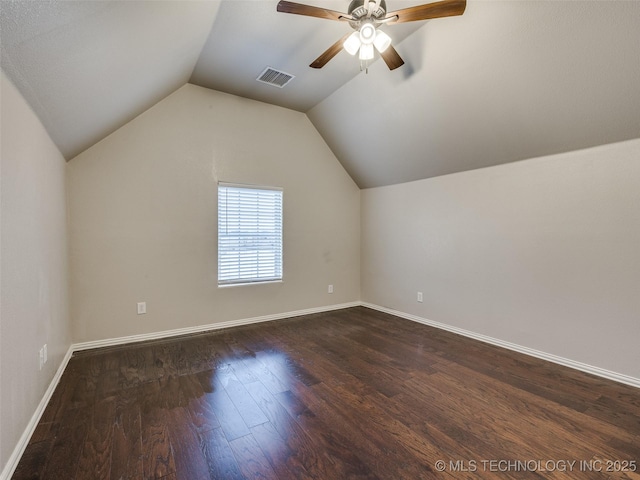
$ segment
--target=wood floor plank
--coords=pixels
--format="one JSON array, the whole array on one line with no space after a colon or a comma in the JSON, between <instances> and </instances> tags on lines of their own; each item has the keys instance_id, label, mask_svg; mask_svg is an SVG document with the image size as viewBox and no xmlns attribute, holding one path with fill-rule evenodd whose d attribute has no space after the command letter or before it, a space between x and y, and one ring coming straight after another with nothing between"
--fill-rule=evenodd
<instances>
[{"instance_id":1,"label":"wood floor plank","mask_svg":"<svg viewBox=\"0 0 640 480\"><path fill-rule=\"evenodd\" d=\"M120 356L120 364L119 368L121 376L121 382L124 387L133 387L157 379L159 373L154 361L152 346L142 346L139 348L124 348Z\"/></svg>"},{"instance_id":2,"label":"wood floor plank","mask_svg":"<svg viewBox=\"0 0 640 480\"><path fill-rule=\"evenodd\" d=\"M640 446L640 390L363 307L342 310L186 336L77 352L72 356L13 475L12 479L153 479L176 480L274 478L281 480L370 479L617 479L640 480ZM581 461L573 472L545 468L497 471L483 461Z\"/></svg>"},{"instance_id":3,"label":"wood floor plank","mask_svg":"<svg viewBox=\"0 0 640 480\"><path fill-rule=\"evenodd\" d=\"M210 478L208 463L200 443L200 438L191 421L189 413L185 407L179 406L170 409L165 414L165 420L168 426L171 449L175 463L175 473L178 478L183 478L193 480L206 480Z\"/></svg>"},{"instance_id":4,"label":"wood floor plank","mask_svg":"<svg viewBox=\"0 0 640 480\"><path fill-rule=\"evenodd\" d=\"M51 439L37 442L30 442L23 454L21 461L18 465L14 473L13 478L18 478L26 480L32 480L43 478L44 471L49 453L55 440Z\"/></svg>"},{"instance_id":5,"label":"wood floor plank","mask_svg":"<svg viewBox=\"0 0 640 480\"><path fill-rule=\"evenodd\" d=\"M346 439L353 452L378 476L383 479L390 478L408 479L417 478L425 478L430 472L430 468L417 461L408 461L399 453L400 447L387 439L383 433L370 427L369 422L363 420L362 415L352 415L346 406L336 404L333 400L326 401L314 394L303 399L316 416L326 425L331 425L333 431L338 435Z\"/></svg>"},{"instance_id":6,"label":"wood floor plank","mask_svg":"<svg viewBox=\"0 0 640 480\"><path fill-rule=\"evenodd\" d=\"M200 435L200 444L207 462L210 478L215 479L220 479L239 480L244 478L236 459L224 433L221 427L206 432Z\"/></svg>"},{"instance_id":7,"label":"wood floor plank","mask_svg":"<svg viewBox=\"0 0 640 480\"><path fill-rule=\"evenodd\" d=\"M436 460L442 458L442 451L440 447L429 443L418 434L396 419L388 415L386 411L373 403L367 401L368 397L364 398L352 394L345 388L330 389L321 384L314 387L314 393L327 402L346 413L351 404L358 404L357 420L359 424L364 425L377 432L377 438L374 439L374 443L378 443L381 449L390 444L394 445L394 455L399 463L413 457L420 466L421 474L432 471L432 466ZM350 411L348 414L352 415L356 412Z\"/></svg>"},{"instance_id":8,"label":"wood floor plank","mask_svg":"<svg viewBox=\"0 0 640 480\"><path fill-rule=\"evenodd\" d=\"M282 333L282 337L288 342L288 347L281 348L289 348L288 354L294 353L305 359L313 359L312 363L308 360L306 364L308 368L313 368L314 375L323 383L330 385L339 385L348 384L352 390L361 394L365 395L374 391L373 387L365 383L348 371L346 367L342 352L338 349L327 349L315 343L317 340L306 345L299 341L299 337L290 336L286 333Z\"/></svg>"},{"instance_id":9,"label":"wood floor plank","mask_svg":"<svg viewBox=\"0 0 640 480\"><path fill-rule=\"evenodd\" d=\"M261 337L255 337L246 332L239 332L237 335L242 344L255 353L255 358L263 364L286 385L288 385L293 382L298 382L305 386L309 386L320 382L313 374L312 374L296 359L281 350L272 343Z\"/></svg>"},{"instance_id":10,"label":"wood floor plank","mask_svg":"<svg viewBox=\"0 0 640 480\"><path fill-rule=\"evenodd\" d=\"M431 375L428 387L413 381L408 387L406 394L415 403L424 398L429 398L430 409L424 414L432 424L452 438L462 443L474 453L474 458L509 458L521 456L525 458L535 458L537 452L544 453L552 424L543 433L529 438L522 437L521 432L534 429L534 425L525 418L512 411L502 412L499 407L490 409L482 402L478 403L475 398L469 398L473 393L452 387L447 379ZM481 408L485 413L481 416L476 413ZM558 454L562 453L564 458L564 452L557 450Z\"/></svg>"},{"instance_id":11,"label":"wood floor plank","mask_svg":"<svg viewBox=\"0 0 640 480\"><path fill-rule=\"evenodd\" d=\"M243 384L238 380L231 379L227 384L225 388L230 398L236 407L245 424L250 428L267 422L268 419L251 396Z\"/></svg>"},{"instance_id":12,"label":"wood floor plank","mask_svg":"<svg viewBox=\"0 0 640 480\"><path fill-rule=\"evenodd\" d=\"M243 363L246 365L256 378L260 380L272 393L279 393L289 389L289 385L284 381L283 381L269 369L269 367L255 357L243 359Z\"/></svg>"},{"instance_id":13,"label":"wood floor plank","mask_svg":"<svg viewBox=\"0 0 640 480\"><path fill-rule=\"evenodd\" d=\"M108 397L108 398L100 400L93 406L91 414L91 420L88 427L87 436L82 446L82 450L79 459L76 474L76 478L81 479L109 479L111 475L111 455L113 447L113 435L116 405L116 401L114 397Z\"/></svg>"},{"instance_id":14,"label":"wood floor plank","mask_svg":"<svg viewBox=\"0 0 640 480\"><path fill-rule=\"evenodd\" d=\"M230 442L230 446L238 462L241 471L245 479L267 479L278 480L278 476L269 463L262 450L252 434L239 438Z\"/></svg>"},{"instance_id":15,"label":"wood floor plank","mask_svg":"<svg viewBox=\"0 0 640 480\"><path fill-rule=\"evenodd\" d=\"M247 385L247 390L267 417L269 422L281 436L285 440L297 433L291 430L294 419L268 389L261 382L255 382Z\"/></svg>"},{"instance_id":16,"label":"wood floor plank","mask_svg":"<svg viewBox=\"0 0 640 480\"><path fill-rule=\"evenodd\" d=\"M197 375L203 387L205 401L208 402L214 412L228 441L247 435L251 433L240 413L223 386L219 383L220 379L216 376L219 370L211 370Z\"/></svg>"},{"instance_id":17,"label":"wood floor plank","mask_svg":"<svg viewBox=\"0 0 640 480\"><path fill-rule=\"evenodd\" d=\"M159 381L144 384L139 391L141 406L141 430L143 461L143 470L144 478L153 479L159 479L174 473L176 469L169 433L169 427L167 423L164 410L159 404L160 388Z\"/></svg>"},{"instance_id":18,"label":"wood floor plank","mask_svg":"<svg viewBox=\"0 0 640 480\"><path fill-rule=\"evenodd\" d=\"M317 340L317 344L323 347L324 351L333 353L332 358L337 359L336 363L339 368L356 378L361 382L376 391L380 391L390 398L399 392L396 382L390 381L389 377L392 373L386 371L378 365L373 364L362 358L367 353L362 349L356 349L352 340L343 338L341 342L333 342L327 338L322 338ZM358 356L352 353L357 350ZM392 376L397 379L398 375Z\"/></svg>"},{"instance_id":19,"label":"wood floor plank","mask_svg":"<svg viewBox=\"0 0 640 480\"><path fill-rule=\"evenodd\" d=\"M479 375L470 375L465 367L451 365L447 367L447 383L461 391L469 391L469 387L478 395L491 399L491 407L504 412L514 413L537 430L546 430L549 435L544 441L547 448L557 442L557 449L562 448L563 443L572 445L571 449L576 449L578 445L582 445L586 448L595 441L599 440L602 446L601 454L614 454L607 447L607 440L615 438L622 442L633 443L633 436L628 434L626 430L595 418L590 418L589 412L582 412L581 407L577 410L549 400L544 396L533 396L519 389L502 384L491 377ZM632 422L624 427L631 426L630 431L640 430L636 417ZM589 422L590 428L588 434L581 430L580 425ZM640 454L640 444L633 453ZM512 415L504 422L513 422ZM478 399L475 403L482 401ZM626 416L627 412L621 414ZM551 429L550 425L556 428Z\"/></svg>"},{"instance_id":20,"label":"wood floor plank","mask_svg":"<svg viewBox=\"0 0 640 480\"><path fill-rule=\"evenodd\" d=\"M299 462L310 475L315 478L339 478L330 472L322 448L318 448L307 434L273 398L271 392L261 384L252 384L252 394L262 406L268 409L268 415L271 420L270 422L287 445L289 451Z\"/></svg>"},{"instance_id":21,"label":"wood floor plank","mask_svg":"<svg viewBox=\"0 0 640 480\"><path fill-rule=\"evenodd\" d=\"M179 381L180 389L186 392L184 407L187 409L190 415L190 420L197 433L202 433L221 427L215 410L206 400L202 385L196 374L179 377Z\"/></svg>"},{"instance_id":22,"label":"wood floor plank","mask_svg":"<svg viewBox=\"0 0 640 480\"><path fill-rule=\"evenodd\" d=\"M115 413L113 428L113 445L111 457L110 478L114 480L131 480L143 478L143 461L141 419L139 397L135 389L131 388L122 391L116 398Z\"/></svg>"},{"instance_id":23,"label":"wood floor plank","mask_svg":"<svg viewBox=\"0 0 640 480\"><path fill-rule=\"evenodd\" d=\"M81 451L81 447L85 442L91 418L91 407L84 407L82 408L73 408L66 411L59 420L59 428L53 440L53 445L50 451L42 478L54 479L61 478L76 478L76 473ZM14 474L13 479L25 478Z\"/></svg>"},{"instance_id":24,"label":"wood floor plank","mask_svg":"<svg viewBox=\"0 0 640 480\"><path fill-rule=\"evenodd\" d=\"M289 447L286 442L271 423L268 422L252 428L252 433L257 442L260 446L267 460L279 479L295 479L308 480L314 478L306 469L300 460Z\"/></svg>"},{"instance_id":25,"label":"wood floor plank","mask_svg":"<svg viewBox=\"0 0 640 480\"><path fill-rule=\"evenodd\" d=\"M317 445L317 449L324 452L334 463L336 478L347 478L376 479L380 478L352 451L352 446L348 440L323 422L314 414L312 410L290 391L277 394L277 400L301 428L303 432L313 431L318 433L312 439L313 443Z\"/></svg>"}]
</instances>

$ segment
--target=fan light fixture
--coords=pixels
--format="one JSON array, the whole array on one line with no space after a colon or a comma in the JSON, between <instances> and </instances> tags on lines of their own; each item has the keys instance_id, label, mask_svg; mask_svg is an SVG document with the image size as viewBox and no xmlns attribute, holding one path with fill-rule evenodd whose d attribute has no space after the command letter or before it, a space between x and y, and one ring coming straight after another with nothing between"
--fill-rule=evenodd
<instances>
[{"instance_id":1,"label":"fan light fixture","mask_svg":"<svg viewBox=\"0 0 640 480\"><path fill-rule=\"evenodd\" d=\"M377 50L381 53L385 51L391 44L391 38L387 34L383 32L378 30L374 40L374 44Z\"/></svg>"},{"instance_id":2,"label":"fan light fixture","mask_svg":"<svg viewBox=\"0 0 640 480\"><path fill-rule=\"evenodd\" d=\"M389 36L377 29L384 25L427 20L437 18L462 15L466 7L466 0L438 0L428 3L392 11L387 10L386 0L350 0L347 13L310 5L302 4L287 0L278 0L277 12L300 15L349 23L350 27L356 30L352 34L347 33L332 45L309 65L313 68L322 68L344 48L351 56L359 52L360 65L361 69L367 71L369 62L377 50L389 69L393 70L402 66L404 62L392 45Z\"/></svg>"},{"instance_id":3,"label":"fan light fixture","mask_svg":"<svg viewBox=\"0 0 640 480\"><path fill-rule=\"evenodd\" d=\"M363 44L360 48L359 59L363 61L372 60L374 57L374 48L372 44Z\"/></svg>"},{"instance_id":4,"label":"fan light fixture","mask_svg":"<svg viewBox=\"0 0 640 480\"><path fill-rule=\"evenodd\" d=\"M364 22L360 29L360 39L362 43L366 45L373 43L376 35L376 30L372 23L368 22Z\"/></svg>"},{"instance_id":5,"label":"fan light fixture","mask_svg":"<svg viewBox=\"0 0 640 480\"><path fill-rule=\"evenodd\" d=\"M358 51L360 47L361 43L360 38L360 34L358 31L354 31L345 41L343 45L344 49L351 55L355 55Z\"/></svg>"},{"instance_id":6,"label":"fan light fixture","mask_svg":"<svg viewBox=\"0 0 640 480\"><path fill-rule=\"evenodd\" d=\"M376 29L372 22L367 21L362 24L359 30L354 32L344 41L343 46L346 51L351 55L355 55L359 50L359 59L362 61L367 61L374 58L374 46L381 53L385 51L391 44L391 38L385 33Z\"/></svg>"}]
</instances>

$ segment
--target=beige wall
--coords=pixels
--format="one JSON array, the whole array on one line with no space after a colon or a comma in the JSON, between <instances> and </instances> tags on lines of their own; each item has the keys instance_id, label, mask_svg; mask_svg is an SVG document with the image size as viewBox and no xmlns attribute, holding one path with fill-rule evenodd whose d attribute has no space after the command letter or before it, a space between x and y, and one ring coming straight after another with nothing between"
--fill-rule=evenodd
<instances>
[{"instance_id":1,"label":"beige wall","mask_svg":"<svg viewBox=\"0 0 640 480\"><path fill-rule=\"evenodd\" d=\"M364 301L595 366L640 378L640 355L636 346L640 333L640 220L640 140L360 192L304 114L188 85L67 164L15 87L2 75L1 159L0 446L0 469L5 466L72 341L79 342L155 332L358 301ZM283 283L219 289L216 280L216 184L218 180L284 187L285 204L285 279ZM50 362L39 371L38 350L47 342ZM136 315L137 301L147 301L148 314ZM416 302L416 291L423 291L424 303ZM327 284L334 284L335 294L327 294ZM68 209L65 205L65 169ZM70 306L67 284L71 280Z\"/></svg>"},{"instance_id":2,"label":"beige wall","mask_svg":"<svg viewBox=\"0 0 640 480\"><path fill-rule=\"evenodd\" d=\"M193 86L187 85L67 164L19 93L2 74L2 90L0 384L0 467L4 467L71 343L113 338L346 303L361 300L516 344L639 378L640 298L640 220L640 140L360 192L304 114ZM218 288L216 278L216 182L220 181L284 187L285 205L285 280L279 284ZM38 349L46 342L50 360L41 372L38 368ZM136 315L137 301L147 301L148 314ZM424 303L416 302L416 291L424 292ZM327 284L334 284L335 294L327 294ZM72 284L68 304L67 278ZM68 209L65 205L65 169Z\"/></svg>"},{"instance_id":3,"label":"beige wall","mask_svg":"<svg viewBox=\"0 0 640 480\"><path fill-rule=\"evenodd\" d=\"M2 471L53 378L71 343L68 301L68 280L65 194L65 162L39 121L15 88L1 73L1 225L0 248L1 265L0 306L0 471ZM48 347L48 362L39 370L39 350L46 343Z\"/></svg>"},{"instance_id":4,"label":"beige wall","mask_svg":"<svg viewBox=\"0 0 640 480\"><path fill-rule=\"evenodd\" d=\"M640 379L640 168L640 139L627 142L393 186L362 191L362 297L364 301ZM424 303L416 302L417 291L423 292Z\"/></svg>"},{"instance_id":5,"label":"beige wall","mask_svg":"<svg viewBox=\"0 0 640 480\"><path fill-rule=\"evenodd\" d=\"M188 84L119 130L68 163L68 188L70 220L71 295L75 342L81 342L127 336L359 301L360 192L304 114L190 85ZM284 282L275 284L217 288L217 181L284 187ZM136 315L136 302L147 301L147 315ZM327 284L334 284L334 294L327 294Z\"/></svg>"}]
</instances>

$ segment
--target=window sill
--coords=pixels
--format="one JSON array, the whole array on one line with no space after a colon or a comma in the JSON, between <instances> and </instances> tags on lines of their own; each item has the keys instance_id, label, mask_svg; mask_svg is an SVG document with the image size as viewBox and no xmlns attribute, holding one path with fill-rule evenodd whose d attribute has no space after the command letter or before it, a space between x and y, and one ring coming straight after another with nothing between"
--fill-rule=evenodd
<instances>
[{"instance_id":1,"label":"window sill","mask_svg":"<svg viewBox=\"0 0 640 480\"><path fill-rule=\"evenodd\" d=\"M271 284L283 283L283 280L269 280L267 281L259 281L240 283L218 284L218 288L229 288L233 287L252 286Z\"/></svg>"}]
</instances>

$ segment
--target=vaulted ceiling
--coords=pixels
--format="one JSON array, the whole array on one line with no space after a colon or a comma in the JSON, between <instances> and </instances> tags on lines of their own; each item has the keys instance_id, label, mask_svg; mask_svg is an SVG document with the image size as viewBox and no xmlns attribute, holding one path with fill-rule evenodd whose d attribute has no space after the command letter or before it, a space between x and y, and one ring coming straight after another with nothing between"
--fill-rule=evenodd
<instances>
[{"instance_id":1,"label":"vaulted ceiling","mask_svg":"<svg viewBox=\"0 0 640 480\"><path fill-rule=\"evenodd\" d=\"M362 188L398 183L640 137L640 1L469 0L464 16L384 26L406 65L390 72L381 60L374 61L367 73L360 71L358 60L342 51L320 71L307 65L350 29L346 23L275 12L277 0L54 1L44 0L0 0L1 66L33 108L68 161L188 82L306 113L345 168ZM254 80L268 65L296 76L282 89ZM338 11L346 11L349 1L297 0ZM387 0L390 11L420 4L425 0Z\"/></svg>"}]
</instances>

